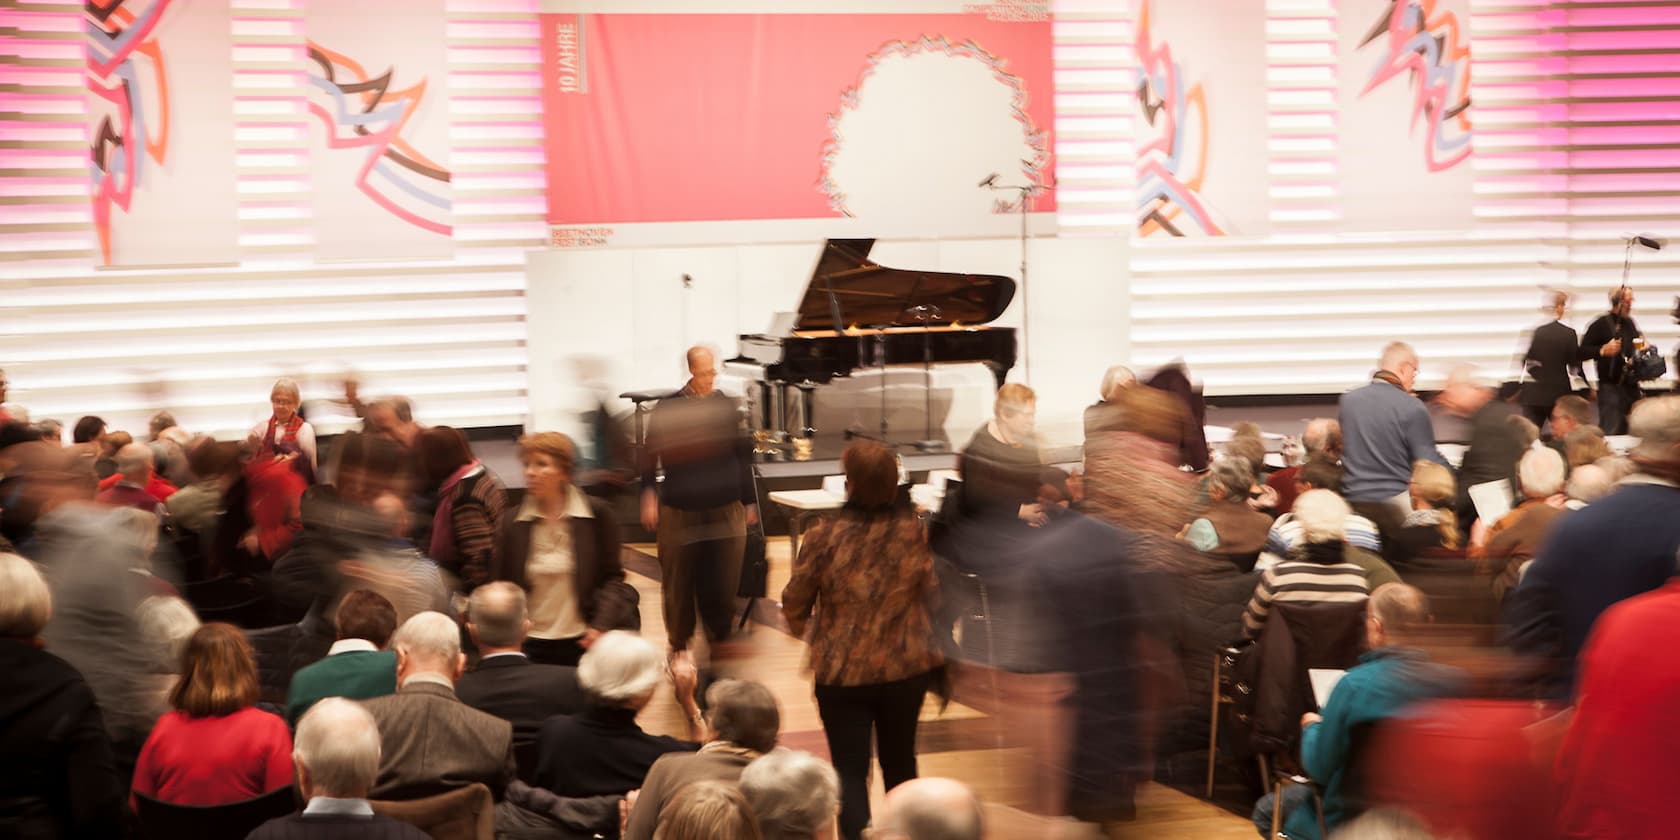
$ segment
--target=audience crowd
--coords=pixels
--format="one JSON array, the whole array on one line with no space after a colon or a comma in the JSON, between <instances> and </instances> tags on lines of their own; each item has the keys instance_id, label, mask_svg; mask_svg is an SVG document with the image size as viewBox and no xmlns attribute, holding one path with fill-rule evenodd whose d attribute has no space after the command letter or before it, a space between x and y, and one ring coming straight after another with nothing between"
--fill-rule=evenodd
<instances>
[{"instance_id":1,"label":"audience crowd","mask_svg":"<svg viewBox=\"0 0 1680 840\"><path fill-rule=\"evenodd\" d=\"M344 400L364 418L360 429L318 438L296 382L274 382L270 415L238 443L191 434L159 412L141 440L84 416L63 444L63 424L0 408L0 792L0 837L157 837L161 819L249 819L249 837L770 838L980 838L986 821L975 792L955 780L918 776L918 727L929 706L959 693L999 720L999 745L1024 747L1028 810L1112 827L1138 819L1137 786L1149 780L1199 789L1223 802L1248 795L1261 836L1666 837L1678 721L1669 710L1680 664L1660 642L1663 624L1680 616L1680 397L1647 396L1627 410L1628 442L1593 427L1590 401L1565 394L1544 413L1514 403L1461 367L1428 402L1413 391L1422 362L1405 343L1383 348L1374 377L1287 443L1246 422L1209 448L1200 394L1180 366L1143 380L1113 367L1084 416L1084 452L1057 466L1036 432L1037 395L1024 385L1005 385L934 511L916 508L893 450L864 439L843 452L847 502L804 535L779 602L788 632L808 642L807 666L828 758L784 747L782 707L765 684L731 676L733 597L705 575L740 576L743 528L758 527L756 490L725 448L694 453L681 424L728 425L707 351L690 351L689 403L659 415L643 481L676 469L675 486L626 498L578 483L578 446L554 431L521 438L524 490L511 492L456 428L421 426L406 399ZM625 576L620 507L656 534L667 586L665 639L642 635L640 597ZM682 732L644 731L644 714L664 691L683 714ZM699 629L713 660L699 668L689 646ZM1442 417L1458 425L1463 439L1437 440ZM870 807L875 764L887 795Z\"/></svg>"}]
</instances>

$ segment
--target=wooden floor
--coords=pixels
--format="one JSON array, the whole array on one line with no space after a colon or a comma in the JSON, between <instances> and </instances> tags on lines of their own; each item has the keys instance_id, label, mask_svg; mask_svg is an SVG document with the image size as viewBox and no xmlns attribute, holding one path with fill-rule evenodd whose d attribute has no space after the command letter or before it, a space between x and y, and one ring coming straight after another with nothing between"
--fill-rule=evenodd
<instances>
[{"instance_id":1,"label":"wooden floor","mask_svg":"<svg viewBox=\"0 0 1680 840\"><path fill-rule=\"evenodd\" d=\"M986 803L988 838L1034 838L1133 837L1249 840L1257 835L1251 823L1211 804L1157 784L1150 783L1138 791L1138 821L1111 827L1107 836L1094 826L1036 816L1022 809L1036 773L1023 749L1000 746L999 726L977 710L952 702L942 713L932 697L924 709L918 747L920 774L956 778L972 786ZM804 661L806 644L774 628L753 622L744 636L748 653L740 663L732 663L730 675L762 681L777 697L782 711L782 745L827 757L827 749ZM664 646L660 587L657 579L631 571L628 578L641 594L642 634ZM646 731L680 736L685 734L683 721L667 683L639 720ZM769 592L774 596L782 590L790 570L787 538L771 538L769 547L770 567ZM872 799L878 809L882 792L878 775L874 776ZM641 544L628 547L651 558L655 547ZM630 564L647 570L651 563Z\"/></svg>"}]
</instances>

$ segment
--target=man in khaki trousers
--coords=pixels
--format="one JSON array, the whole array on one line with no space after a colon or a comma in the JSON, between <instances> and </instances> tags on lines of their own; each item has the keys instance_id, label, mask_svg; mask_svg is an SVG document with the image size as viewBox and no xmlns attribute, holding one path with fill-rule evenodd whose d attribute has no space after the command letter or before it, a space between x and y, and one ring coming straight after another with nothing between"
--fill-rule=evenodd
<instances>
[{"instance_id":1,"label":"man in khaki trousers","mask_svg":"<svg viewBox=\"0 0 1680 840\"><path fill-rule=\"evenodd\" d=\"M740 429L736 401L715 390L715 357L709 349L697 346L686 352L690 379L681 391L660 401L650 416L642 462L641 520L645 528L656 532L663 591L663 614L670 645L673 669L694 667L689 648L698 620L715 652L728 639L733 622L747 527L758 521L750 441ZM655 480L662 467L665 481Z\"/></svg>"}]
</instances>

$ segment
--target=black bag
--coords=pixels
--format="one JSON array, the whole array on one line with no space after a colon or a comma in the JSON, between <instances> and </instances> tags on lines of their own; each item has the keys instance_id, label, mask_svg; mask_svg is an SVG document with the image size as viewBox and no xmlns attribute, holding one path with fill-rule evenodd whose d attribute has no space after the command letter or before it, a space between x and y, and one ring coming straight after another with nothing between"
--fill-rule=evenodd
<instances>
[{"instance_id":1,"label":"black bag","mask_svg":"<svg viewBox=\"0 0 1680 840\"><path fill-rule=\"evenodd\" d=\"M766 552L767 541L762 522L747 527L745 546L737 595L743 598L760 598L767 597L768 576L769 568Z\"/></svg>"},{"instance_id":2,"label":"black bag","mask_svg":"<svg viewBox=\"0 0 1680 840\"><path fill-rule=\"evenodd\" d=\"M1634 380L1640 382L1660 379L1667 374L1667 363L1655 346L1647 344L1644 348L1636 351L1632 361L1631 368Z\"/></svg>"}]
</instances>

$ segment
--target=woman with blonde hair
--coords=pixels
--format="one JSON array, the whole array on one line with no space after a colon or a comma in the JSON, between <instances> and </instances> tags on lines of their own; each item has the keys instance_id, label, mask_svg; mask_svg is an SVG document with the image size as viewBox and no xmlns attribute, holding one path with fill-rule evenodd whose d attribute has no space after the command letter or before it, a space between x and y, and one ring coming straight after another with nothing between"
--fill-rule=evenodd
<instances>
[{"instance_id":1,"label":"woman with blonde hair","mask_svg":"<svg viewBox=\"0 0 1680 840\"><path fill-rule=\"evenodd\" d=\"M169 694L170 711L158 720L141 751L133 780L133 793L176 804L202 806L224 805L249 799L293 783L292 742L283 718L255 706L260 691L253 652L242 630L227 623L204 624L188 638L181 652L179 680Z\"/></svg>"},{"instance_id":2,"label":"woman with blonde hair","mask_svg":"<svg viewBox=\"0 0 1680 840\"><path fill-rule=\"evenodd\" d=\"M994 417L976 431L961 453L959 467L963 479L962 502L964 512L1016 516L1033 524L1042 524L1044 517L1038 503L1043 462L1036 430L1036 395L1030 387L1016 383L1007 383L998 390L994 405Z\"/></svg>"},{"instance_id":3,"label":"woman with blonde hair","mask_svg":"<svg viewBox=\"0 0 1680 840\"><path fill-rule=\"evenodd\" d=\"M639 594L626 582L620 556L620 531L609 507L585 494L573 482L577 450L569 437L554 431L524 436L519 442L527 489L521 506L503 517L488 577L517 583L528 591L530 628L523 650L536 663L577 666L585 650L607 630L640 628Z\"/></svg>"},{"instance_id":4,"label":"woman with blonde hair","mask_svg":"<svg viewBox=\"0 0 1680 840\"><path fill-rule=\"evenodd\" d=\"M707 780L691 783L683 788L669 806L663 810L653 836L655 840L713 840L718 837L733 840L761 840L762 836L757 820L739 788L722 781Z\"/></svg>"},{"instance_id":5,"label":"woman with blonde hair","mask_svg":"<svg viewBox=\"0 0 1680 840\"><path fill-rule=\"evenodd\" d=\"M1456 503L1456 482L1450 468L1430 461L1419 461L1414 464L1409 493L1413 508L1394 537L1392 562L1400 563L1434 549L1457 550L1462 544L1457 517L1453 511Z\"/></svg>"}]
</instances>

